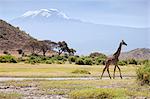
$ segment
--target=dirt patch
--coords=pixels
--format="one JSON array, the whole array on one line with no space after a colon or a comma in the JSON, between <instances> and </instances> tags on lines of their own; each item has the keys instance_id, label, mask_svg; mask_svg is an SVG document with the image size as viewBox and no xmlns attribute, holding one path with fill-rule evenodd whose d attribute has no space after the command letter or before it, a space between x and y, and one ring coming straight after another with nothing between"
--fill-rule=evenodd
<instances>
[{"instance_id":1,"label":"dirt patch","mask_svg":"<svg viewBox=\"0 0 150 99\"><path fill-rule=\"evenodd\" d=\"M2 86L2 83L0 86L0 92L9 93L15 92L23 95L23 97L21 98L26 99L68 99L62 95L49 95L45 93L45 92L40 90L40 89L37 88L39 87L28 86L30 87L22 87L8 86Z\"/></svg>"}]
</instances>

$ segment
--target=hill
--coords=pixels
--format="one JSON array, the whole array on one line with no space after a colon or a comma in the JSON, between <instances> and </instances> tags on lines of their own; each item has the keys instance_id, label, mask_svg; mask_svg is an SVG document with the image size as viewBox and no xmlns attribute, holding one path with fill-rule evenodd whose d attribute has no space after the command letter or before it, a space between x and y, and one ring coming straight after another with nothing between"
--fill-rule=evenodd
<instances>
[{"instance_id":1,"label":"hill","mask_svg":"<svg viewBox=\"0 0 150 99\"><path fill-rule=\"evenodd\" d=\"M31 40L35 39L23 31L18 28L20 27L15 27L5 21L1 20L0 21L0 51L9 51L16 50L21 48L27 43Z\"/></svg>"},{"instance_id":2,"label":"hill","mask_svg":"<svg viewBox=\"0 0 150 99\"><path fill-rule=\"evenodd\" d=\"M127 59L138 59L136 60L146 59L150 60L150 49L148 48L139 48L132 50L128 52L123 52L120 56L121 61L122 60Z\"/></svg>"}]
</instances>

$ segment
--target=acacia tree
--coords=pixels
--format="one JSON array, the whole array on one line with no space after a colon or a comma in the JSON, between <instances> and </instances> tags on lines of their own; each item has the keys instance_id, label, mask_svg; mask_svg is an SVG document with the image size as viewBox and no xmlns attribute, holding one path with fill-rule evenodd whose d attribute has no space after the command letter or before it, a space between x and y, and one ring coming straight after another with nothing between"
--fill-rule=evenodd
<instances>
[{"instance_id":1,"label":"acacia tree","mask_svg":"<svg viewBox=\"0 0 150 99\"><path fill-rule=\"evenodd\" d=\"M43 41L39 41L40 45L40 48L43 54L44 57L46 53L49 49L49 48L48 44Z\"/></svg>"},{"instance_id":2,"label":"acacia tree","mask_svg":"<svg viewBox=\"0 0 150 99\"><path fill-rule=\"evenodd\" d=\"M66 52L70 55L75 55L73 54L77 51L72 48L69 48L67 43L64 41L61 42L58 42L57 45L58 53L59 55L63 53L64 52Z\"/></svg>"},{"instance_id":3,"label":"acacia tree","mask_svg":"<svg viewBox=\"0 0 150 99\"><path fill-rule=\"evenodd\" d=\"M58 42L57 45L58 53L59 55L63 53L61 52L67 52L68 50L68 46L66 42L64 41L60 42Z\"/></svg>"},{"instance_id":4,"label":"acacia tree","mask_svg":"<svg viewBox=\"0 0 150 99\"><path fill-rule=\"evenodd\" d=\"M53 50L56 46L57 43L53 42L49 40L43 40L45 41L40 41L40 44L41 50L43 54L44 57L46 53L46 52L50 50Z\"/></svg>"},{"instance_id":5,"label":"acacia tree","mask_svg":"<svg viewBox=\"0 0 150 99\"><path fill-rule=\"evenodd\" d=\"M74 55L76 52L76 50L72 48L71 48L67 50L69 51L68 52L70 56L74 56Z\"/></svg>"},{"instance_id":6,"label":"acacia tree","mask_svg":"<svg viewBox=\"0 0 150 99\"><path fill-rule=\"evenodd\" d=\"M38 41L34 39L35 40L31 40L23 47L26 49L31 50L31 54L35 55L36 54L40 53L41 51L41 43Z\"/></svg>"}]
</instances>

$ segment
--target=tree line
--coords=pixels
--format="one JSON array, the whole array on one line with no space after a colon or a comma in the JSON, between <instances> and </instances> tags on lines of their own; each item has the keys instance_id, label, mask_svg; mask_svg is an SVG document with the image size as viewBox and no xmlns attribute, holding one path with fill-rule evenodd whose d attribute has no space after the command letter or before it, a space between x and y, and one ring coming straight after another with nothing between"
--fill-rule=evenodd
<instances>
[{"instance_id":1,"label":"tree line","mask_svg":"<svg viewBox=\"0 0 150 99\"><path fill-rule=\"evenodd\" d=\"M31 52L32 55L39 55L37 54L42 53L43 56L46 56L46 53L49 51L55 52L59 55L62 55L60 54L65 53L71 56L73 56L76 52L76 50L72 48L69 48L68 44L64 41L59 41L58 43L48 40L39 41L34 39L35 40L30 40L28 43L23 46L23 48L17 50L19 54L21 54L23 57L25 54L25 49L26 49Z\"/></svg>"}]
</instances>

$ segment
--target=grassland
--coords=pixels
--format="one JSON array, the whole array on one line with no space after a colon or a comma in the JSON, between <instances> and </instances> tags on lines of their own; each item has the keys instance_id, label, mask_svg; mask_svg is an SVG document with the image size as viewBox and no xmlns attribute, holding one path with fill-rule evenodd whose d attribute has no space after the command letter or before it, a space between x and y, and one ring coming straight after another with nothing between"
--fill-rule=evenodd
<instances>
[{"instance_id":1,"label":"grassland","mask_svg":"<svg viewBox=\"0 0 150 99\"><path fill-rule=\"evenodd\" d=\"M120 77L116 77L116 79L99 79L100 74L101 75L102 70L104 66L100 65L96 66L97 65L91 66L85 65L63 64L35 64L35 65L20 63L1 63L0 66L0 76L3 77L29 77L33 78L38 77L36 78L57 77L94 77L98 78L98 79L88 80L62 80L58 81L54 80L48 81L50 80L34 80L12 81L0 81L0 99L12 99L29 98L58 99L64 98L75 99L102 99L106 98L111 99L131 99L138 98L136 99L150 98L150 86L146 85L144 86L140 86L136 80L136 70L138 66L120 66L122 73L123 77L127 76L131 76L134 78L122 79L118 78ZM113 70L114 66L110 66L110 71L111 75L113 74ZM79 70L84 70L80 73L81 72L74 73L74 71L81 71ZM117 69L116 75L119 76L119 73ZM107 72L106 71L104 76L108 76ZM82 72L86 70L86 73Z\"/></svg>"},{"instance_id":2,"label":"grassland","mask_svg":"<svg viewBox=\"0 0 150 99\"><path fill-rule=\"evenodd\" d=\"M3 89L4 90L0 89L0 93L2 90L4 93L11 92L11 91L14 92L20 97L19 95L22 95L22 97L31 97L31 95L34 99L38 94L38 97L47 97L53 99L60 99L55 97L58 96L60 96L64 98L79 99L102 99L106 98L115 99L145 99L143 98L147 99L150 98L150 94L149 89L150 91L150 86L139 86L136 81L135 79L122 79L124 80L118 79L106 80L102 79L104 80L66 80L58 81L38 80L34 80L14 81L10 81L0 82L1 88L3 85ZM0 97L1 99L1 95Z\"/></svg>"},{"instance_id":3,"label":"grassland","mask_svg":"<svg viewBox=\"0 0 150 99\"><path fill-rule=\"evenodd\" d=\"M105 67L102 65L97 65L99 66L93 65L94 66L83 65L65 64L39 64L31 65L33 64L16 63L0 63L0 76L3 77L35 77L42 77L40 78L47 77L98 77L101 75L102 69ZM135 70L136 70L138 66L134 66L128 65L130 66L121 66L122 74L122 75L127 76L134 76L136 75ZM76 70L85 70L90 72L90 74L71 73ZM111 74L113 74L113 70L114 66L111 66L110 69ZM119 75L118 71L117 69L116 76ZM108 74L107 73L106 71L104 76Z\"/></svg>"}]
</instances>

